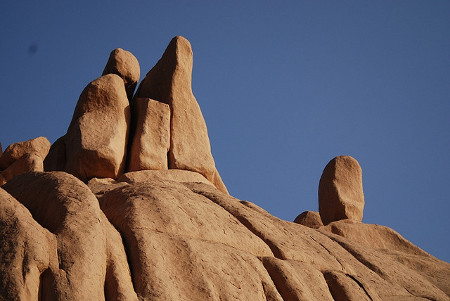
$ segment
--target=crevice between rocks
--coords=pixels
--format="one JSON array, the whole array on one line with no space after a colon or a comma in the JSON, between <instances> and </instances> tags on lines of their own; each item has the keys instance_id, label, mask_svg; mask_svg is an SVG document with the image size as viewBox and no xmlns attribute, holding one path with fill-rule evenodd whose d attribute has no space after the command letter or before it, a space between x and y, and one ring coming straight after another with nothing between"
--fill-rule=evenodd
<instances>
[{"instance_id":1,"label":"crevice between rocks","mask_svg":"<svg viewBox=\"0 0 450 301\"><path fill-rule=\"evenodd\" d=\"M362 289L369 298L372 301L374 300L372 298L364 286L360 281L358 281L356 277L347 273L345 275L350 278L355 282L357 283L360 288L362 288Z\"/></svg>"}]
</instances>

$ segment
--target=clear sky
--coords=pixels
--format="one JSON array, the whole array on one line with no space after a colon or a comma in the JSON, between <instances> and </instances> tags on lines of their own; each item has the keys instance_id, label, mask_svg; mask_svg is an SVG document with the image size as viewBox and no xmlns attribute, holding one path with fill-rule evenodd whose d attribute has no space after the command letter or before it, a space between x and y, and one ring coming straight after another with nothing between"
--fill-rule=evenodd
<instances>
[{"instance_id":1,"label":"clear sky","mask_svg":"<svg viewBox=\"0 0 450 301\"><path fill-rule=\"evenodd\" d=\"M329 160L338 155L350 155L358 160L363 170L363 181L366 204L363 221L389 226L420 247L441 259L450 261L450 134L450 1L178 1L23 1L2 0L0 4L0 141L5 149L11 143L46 135L51 142L65 134L79 95L88 83L101 75L111 50L118 47L131 51L139 59L142 78L158 60L173 36L181 35L190 40L194 53L193 90L205 117L217 166L231 194L241 199L252 201L281 219L292 220L304 210L318 210L317 190L321 172Z\"/></svg>"}]
</instances>

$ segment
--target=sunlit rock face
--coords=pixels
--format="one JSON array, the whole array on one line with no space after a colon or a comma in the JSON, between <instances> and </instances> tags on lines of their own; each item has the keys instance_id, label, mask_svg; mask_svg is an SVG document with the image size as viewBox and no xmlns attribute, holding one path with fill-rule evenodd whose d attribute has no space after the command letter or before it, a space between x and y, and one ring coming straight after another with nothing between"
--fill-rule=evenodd
<instances>
[{"instance_id":1,"label":"sunlit rock face","mask_svg":"<svg viewBox=\"0 0 450 301\"><path fill-rule=\"evenodd\" d=\"M9 162L0 171L9 175L0 188L0 300L358 300L450 300L450 265L428 254L388 227L361 223L364 200L362 189L362 171L357 161L350 157L336 157L326 166L319 185L319 211L307 211L299 215L294 223L278 219L252 202L239 200L229 195L216 169L203 116L191 91L192 49L186 38L174 37L159 62L150 70L134 96L130 97L134 89L130 83L137 82L135 66L139 66L130 53L120 50L112 52L103 76L90 83L80 97L67 133L50 146L48 141L22 143L21 151L10 161L12 146L0 155L0 162ZM6 172L15 165L17 173Z\"/></svg>"}]
</instances>

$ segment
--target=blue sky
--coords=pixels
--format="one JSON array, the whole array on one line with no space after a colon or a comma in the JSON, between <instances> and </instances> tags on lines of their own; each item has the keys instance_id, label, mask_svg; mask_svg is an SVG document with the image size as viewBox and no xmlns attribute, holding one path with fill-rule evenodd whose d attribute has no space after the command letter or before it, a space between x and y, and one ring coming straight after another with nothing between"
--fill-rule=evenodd
<instances>
[{"instance_id":1,"label":"blue sky","mask_svg":"<svg viewBox=\"0 0 450 301\"><path fill-rule=\"evenodd\" d=\"M228 1L224 3L209 1L120 1L6 1L0 2L0 141L5 149L10 143L45 135L52 143L65 133L80 93L88 83L101 75L111 50L118 47L131 51L139 59L142 78L158 60L172 37L180 34L190 40L194 53L193 90L205 117L217 166L231 194L241 199L252 201L282 219L292 220L304 210L318 210L317 189L321 173L328 161L338 155L352 155L362 166L366 204L363 221L389 226L420 247L441 259L450 261L449 217L450 147L450 1Z\"/></svg>"}]
</instances>

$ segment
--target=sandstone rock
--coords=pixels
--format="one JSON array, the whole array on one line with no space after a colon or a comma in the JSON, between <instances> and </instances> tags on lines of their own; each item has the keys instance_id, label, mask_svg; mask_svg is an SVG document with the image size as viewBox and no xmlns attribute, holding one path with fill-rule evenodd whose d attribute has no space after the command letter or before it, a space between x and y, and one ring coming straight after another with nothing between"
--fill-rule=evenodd
<instances>
[{"instance_id":1,"label":"sandstone rock","mask_svg":"<svg viewBox=\"0 0 450 301\"><path fill-rule=\"evenodd\" d=\"M447 281L450 274L450 264L428 256L414 255L395 251L391 254L385 250L378 250L365 247L334 234L326 234L332 239L337 242L350 253L360 262L373 271L390 284L398 286L399 290L395 293L386 294L383 290L375 289L382 300L386 299L393 300L408 300L405 295L406 291L410 299L448 300L450 295L450 286ZM364 277L358 274L360 284Z\"/></svg>"},{"instance_id":2,"label":"sandstone rock","mask_svg":"<svg viewBox=\"0 0 450 301\"><path fill-rule=\"evenodd\" d=\"M126 152L130 115L129 106L122 79L114 74L107 74L93 81L83 91L79 99L70 125L65 138L66 150L66 171L85 181L95 177L104 177L115 178L123 172L125 165Z\"/></svg>"},{"instance_id":3,"label":"sandstone rock","mask_svg":"<svg viewBox=\"0 0 450 301\"><path fill-rule=\"evenodd\" d=\"M51 146L47 156L45 157L44 164L44 170L47 171L64 171L65 169L66 159L66 155L65 136L61 136L63 137L58 138Z\"/></svg>"},{"instance_id":4,"label":"sandstone rock","mask_svg":"<svg viewBox=\"0 0 450 301\"><path fill-rule=\"evenodd\" d=\"M35 153L44 159L46 156L50 148L50 143L47 138L43 137L39 137L37 138L12 144L6 148L0 158L0 170L5 169L15 161L22 157L23 155L28 154Z\"/></svg>"},{"instance_id":5,"label":"sandstone rock","mask_svg":"<svg viewBox=\"0 0 450 301\"><path fill-rule=\"evenodd\" d=\"M118 181L130 183L130 184L137 183L150 183L156 180L163 181L167 180L181 183L186 182L197 182L212 185L205 177L198 173L185 170L171 169L167 170L146 170L131 172L126 173L119 177Z\"/></svg>"},{"instance_id":6,"label":"sandstone rock","mask_svg":"<svg viewBox=\"0 0 450 301\"><path fill-rule=\"evenodd\" d=\"M319 212L311 211L305 211L296 217L294 221L296 223L301 224L308 227L316 229L322 226L324 226L323 225Z\"/></svg>"},{"instance_id":7,"label":"sandstone rock","mask_svg":"<svg viewBox=\"0 0 450 301\"><path fill-rule=\"evenodd\" d=\"M28 173L14 178L3 187L30 211L34 220L30 225L42 232L42 227L49 231L50 241L55 241L54 245L45 244L46 239L42 241L42 257L47 258L39 270L46 269L45 277L34 276L33 278L40 288L40 298L54 300L103 300L106 295L118 300L137 300L132 284L125 253L120 236L107 220L101 211L97 200L84 183L72 176L63 172L52 172L50 173ZM37 259L31 257L24 259L24 264L36 264ZM15 277L21 277L22 269L10 272ZM24 248L27 253L30 247L25 244ZM53 261L57 264L46 264ZM35 298L26 300L39 300ZM41 226L36 226L36 221ZM9 295L4 296L8 300Z\"/></svg>"},{"instance_id":8,"label":"sandstone rock","mask_svg":"<svg viewBox=\"0 0 450 301\"><path fill-rule=\"evenodd\" d=\"M57 258L57 245L55 237L48 230L44 228L35 221L29 211L21 204L4 190L0 188L0 235L1 239L0 248L0 300L38 300L43 291L48 288L48 279L49 269L57 269L58 265Z\"/></svg>"},{"instance_id":9,"label":"sandstone rock","mask_svg":"<svg viewBox=\"0 0 450 301\"><path fill-rule=\"evenodd\" d=\"M44 170L43 165L43 159L39 155L35 153L26 154L21 157L0 173L1 177L0 178L0 186L7 182L16 176L27 172L34 171L42 172Z\"/></svg>"},{"instance_id":10,"label":"sandstone rock","mask_svg":"<svg viewBox=\"0 0 450 301\"><path fill-rule=\"evenodd\" d=\"M414 245L392 229L385 226L373 224L365 224L348 220L343 220L339 221L333 222L319 229L327 231L346 238L361 245L372 249L397 251L414 255L429 256L429 254Z\"/></svg>"},{"instance_id":11,"label":"sandstone rock","mask_svg":"<svg viewBox=\"0 0 450 301\"><path fill-rule=\"evenodd\" d=\"M149 71L137 90L135 97L145 97L169 104L171 111L171 125L169 159L169 168L176 169L185 169L201 173L211 182L222 191L226 192L226 188L218 174L211 151L210 143L205 122L198 104L192 92L191 83L192 77L193 54L189 41L178 35L170 43L158 63Z\"/></svg>"},{"instance_id":12,"label":"sandstone rock","mask_svg":"<svg viewBox=\"0 0 450 301\"><path fill-rule=\"evenodd\" d=\"M421 297L439 300L446 300L449 292L444 285L438 287L427 279L412 269L406 264L401 264L398 257L390 263L396 268L385 268L389 271L388 275L383 274L383 270L375 269L373 265L377 266L380 258L386 258L378 251L367 248L362 248L358 250L368 258L355 257L352 249L339 240L338 236L306 227L298 224L286 222L247 207L237 200L216 190L210 186L203 184L185 184L195 192L205 196L229 212L266 243L270 247L276 258L302 264L302 269L292 268L291 273L296 273L298 280L304 272L304 266L310 266L313 270L323 271L324 278L326 271L338 271L348 274L348 279L354 279L358 287L362 286L372 299L393 300L412 299ZM429 264L427 273L435 272L439 275L439 279L446 279L450 274L450 265L439 260L443 267L439 268L434 264ZM284 286L291 287L296 287L296 279L287 277L272 277L277 288ZM420 256L421 260L429 263L428 257ZM347 284L341 282L342 288L345 292ZM325 233L332 241L318 234ZM394 276L394 270L399 270L399 276ZM401 258L405 258L404 252L397 255ZM319 290L326 290L330 287L323 287ZM337 242L341 248L331 242ZM347 241L348 245L353 246L351 242ZM276 279L282 279L279 283ZM314 282L316 286L321 284ZM422 282L427 284L421 286ZM384 261L383 264L390 264Z\"/></svg>"},{"instance_id":13,"label":"sandstone rock","mask_svg":"<svg viewBox=\"0 0 450 301\"><path fill-rule=\"evenodd\" d=\"M102 75L113 74L117 74L123 79L128 98L131 99L132 97L140 76L140 68L139 63L135 56L131 52L118 48L112 51L105 67Z\"/></svg>"},{"instance_id":14,"label":"sandstone rock","mask_svg":"<svg viewBox=\"0 0 450 301\"><path fill-rule=\"evenodd\" d=\"M135 129L128 161L129 166L127 170L132 171L157 169L155 170L168 169L168 153L170 146L170 109L167 104L147 98L134 98L132 105L133 121Z\"/></svg>"},{"instance_id":15,"label":"sandstone rock","mask_svg":"<svg viewBox=\"0 0 450 301\"><path fill-rule=\"evenodd\" d=\"M0 158L2 156L3 152L2 145L0 141Z\"/></svg>"},{"instance_id":16,"label":"sandstone rock","mask_svg":"<svg viewBox=\"0 0 450 301\"><path fill-rule=\"evenodd\" d=\"M146 300L191 300L220 299L227 296L248 300L265 300L265 296L272 296L272 300L281 300L269 276L256 256L271 256L272 252L269 247L225 210L198 194L192 192L183 185L168 180L162 181L156 179L150 183L137 183L115 189L105 193L100 199L101 207L112 224L120 231L129 254L129 260L136 291L139 297Z\"/></svg>"},{"instance_id":17,"label":"sandstone rock","mask_svg":"<svg viewBox=\"0 0 450 301\"><path fill-rule=\"evenodd\" d=\"M422 252L415 251L389 231L347 220L331 223L327 226L316 229L278 219L253 203L241 201L221 192L210 184L198 183L194 172L170 170L133 172L121 176L129 182L122 182L111 179L91 179L89 186L98 196L98 202L85 184L65 172L29 173L18 176L3 186L12 196L0 189L0 233L2 240L0 247L0 300L23 299L30 300L47 299L82 300L202 300L208 299L269 300L449 300L450 265ZM368 234L370 239L377 232L385 238L368 244L361 236ZM145 180L145 173L151 175Z\"/></svg>"},{"instance_id":18,"label":"sandstone rock","mask_svg":"<svg viewBox=\"0 0 450 301\"><path fill-rule=\"evenodd\" d=\"M319 211L323 224L326 225L331 222L344 219L349 219L360 222L363 216L364 200L362 181L362 171L358 162L353 158L349 156L338 156L331 160L325 168L320 179L318 195L319 201Z\"/></svg>"}]
</instances>

